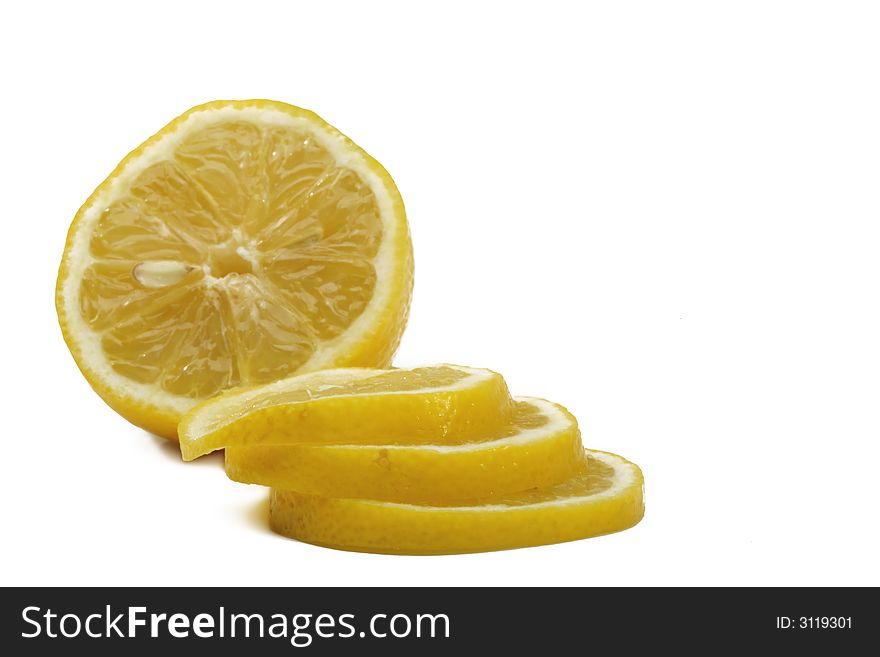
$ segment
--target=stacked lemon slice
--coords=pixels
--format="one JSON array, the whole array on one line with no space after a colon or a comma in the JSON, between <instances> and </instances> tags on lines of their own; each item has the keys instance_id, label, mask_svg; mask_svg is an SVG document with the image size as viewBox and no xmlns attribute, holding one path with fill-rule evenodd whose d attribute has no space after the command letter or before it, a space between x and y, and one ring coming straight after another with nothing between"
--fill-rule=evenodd
<instances>
[{"instance_id":1,"label":"stacked lemon slice","mask_svg":"<svg viewBox=\"0 0 880 657\"><path fill-rule=\"evenodd\" d=\"M234 481L271 486L270 525L278 533L307 542L347 550L405 554L434 554L488 551L569 541L623 530L638 523L644 513L642 473L637 466L616 455L583 448L576 419L563 406L538 398L511 398L503 378L493 371L450 365L386 370L356 368L328 370L288 378L267 385L233 390L201 403L184 416L178 428L182 455L187 461L218 449L225 449L226 472Z\"/></svg>"}]
</instances>

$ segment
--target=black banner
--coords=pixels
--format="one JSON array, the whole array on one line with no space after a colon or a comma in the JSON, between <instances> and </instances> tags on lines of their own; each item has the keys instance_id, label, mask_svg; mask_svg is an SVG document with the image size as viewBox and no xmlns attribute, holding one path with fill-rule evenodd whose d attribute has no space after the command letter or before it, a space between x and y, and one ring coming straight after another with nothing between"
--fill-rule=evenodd
<instances>
[{"instance_id":1,"label":"black banner","mask_svg":"<svg viewBox=\"0 0 880 657\"><path fill-rule=\"evenodd\" d=\"M81 649L92 655L118 655L139 646L161 649L163 655L192 654L193 648L250 650L259 655L302 653L334 655L381 650L383 654L448 655L451 650L486 648L544 655L564 650L622 650L626 655L643 646L715 653L717 649L827 651L846 655L878 638L879 604L873 589L652 589L514 588L498 589L220 588L135 588L6 588L2 599L2 645L7 654L61 654L62 650Z\"/></svg>"}]
</instances>

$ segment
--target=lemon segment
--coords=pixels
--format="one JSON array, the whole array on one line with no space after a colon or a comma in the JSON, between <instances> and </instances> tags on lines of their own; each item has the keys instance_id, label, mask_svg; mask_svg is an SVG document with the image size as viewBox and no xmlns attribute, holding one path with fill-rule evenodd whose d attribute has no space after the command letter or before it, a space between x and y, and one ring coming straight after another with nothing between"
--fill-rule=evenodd
<instances>
[{"instance_id":1,"label":"lemon segment","mask_svg":"<svg viewBox=\"0 0 880 657\"><path fill-rule=\"evenodd\" d=\"M572 478L555 486L518 493L486 503L443 505L421 505L304 495L296 492L272 489L270 499L270 527L279 534L312 544L351 551L420 555L483 552L565 542L621 531L637 524L644 514L643 477L637 466L616 455L587 450L584 470Z\"/></svg>"},{"instance_id":2,"label":"lemon segment","mask_svg":"<svg viewBox=\"0 0 880 657\"><path fill-rule=\"evenodd\" d=\"M318 495L424 504L447 503L451 501L481 498L489 499L527 489L550 486L570 478L581 468L584 456L576 419L561 406L537 398L516 398L510 422L500 431L480 441L454 445L290 445L228 447L225 452L226 472L232 480Z\"/></svg>"},{"instance_id":3,"label":"lemon segment","mask_svg":"<svg viewBox=\"0 0 880 657\"><path fill-rule=\"evenodd\" d=\"M62 331L77 364L94 389L119 413L142 428L175 440L180 416L201 400L230 388L267 383L298 373L334 367L388 367L406 322L412 286L412 252L403 204L391 178L377 162L314 113L284 103L256 100L213 102L190 109L130 154L87 200L72 222L58 276L55 301Z\"/></svg>"},{"instance_id":4,"label":"lemon segment","mask_svg":"<svg viewBox=\"0 0 880 657\"><path fill-rule=\"evenodd\" d=\"M327 370L289 378L267 385L230 391L201 403L184 416L178 428L181 452L184 460L191 460L214 450L236 446L310 444L460 444L494 434L506 425L514 408L504 378L492 371L451 365L440 365L410 369L345 369Z\"/></svg>"}]
</instances>

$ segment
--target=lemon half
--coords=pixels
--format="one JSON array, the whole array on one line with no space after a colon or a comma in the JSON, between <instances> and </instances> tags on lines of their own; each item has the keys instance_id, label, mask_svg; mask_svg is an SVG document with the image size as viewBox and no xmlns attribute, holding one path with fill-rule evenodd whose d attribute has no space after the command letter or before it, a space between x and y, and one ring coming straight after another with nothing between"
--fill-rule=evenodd
<instances>
[{"instance_id":1,"label":"lemon half","mask_svg":"<svg viewBox=\"0 0 880 657\"><path fill-rule=\"evenodd\" d=\"M179 418L200 401L230 388L271 382L298 373L334 367L389 365L406 323L412 288L412 250L403 204L393 181L379 163L312 112L276 101L214 101L189 110L128 155L82 206L71 225L58 276L55 299L62 333L81 371L102 398L129 421L167 438L176 438Z\"/></svg>"}]
</instances>

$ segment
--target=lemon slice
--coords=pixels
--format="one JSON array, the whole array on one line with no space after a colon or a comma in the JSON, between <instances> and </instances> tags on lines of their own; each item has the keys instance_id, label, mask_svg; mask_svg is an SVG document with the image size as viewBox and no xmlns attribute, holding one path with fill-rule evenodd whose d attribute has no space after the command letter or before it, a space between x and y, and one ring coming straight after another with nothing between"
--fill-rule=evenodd
<instances>
[{"instance_id":1,"label":"lemon slice","mask_svg":"<svg viewBox=\"0 0 880 657\"><path fill-rule=\"evenodd\" d=\"M644 512L642 473L637 466L615 455L587 449L585 467L579 474L556 486L519 493L487 503L426 506L358 499L345 499L306 495L272 488L270 499L270 526L279 534L317 545L353 551L418 555L481 552L565 542L620 531L638 523Z\"/></svg>"},{"instance_id":2,"label":"lemon slice","mask_svg":"<svg viewBox=\"0 0 880 657\"><path fill-rule=\"evenodd\" d=\"M492 433L507 422L512 410L512 401L503 378L493 371L450 365L441 365L420 368L383 370L358 368L329 370L293 377L262 386L231 391L203 402L182 418L179 427L180 448L184 460L191 460L216 449L247 445L287 445L301 443L346 444L353 443L410 444L440 442L446 444L467 442Z\"/></svg>"},{"instance_id":3,"label":"lemon slice","mask_svg":"<svg viewBox=\"0 0 880 657\"><path fill-rule=\"evenodd\" d=\"M318 495L361 498L422 504L445 503L456 500L494 497L532 488L549 486L570 478L582 467L583 450L576 420L566 409L549 401L533 398L517 398L508 425L482 441L452 445L288 445L229 447L225 453L227 475L233 480Z\"/></svg>"},{"instance_id":4,"label":"lemon slice","mask_svg":"<svg viewBox=\"0 0 880 657\"><path fill-rule=\"evenodd\" d=\"M390 176L377 162L315 114L277 101L216 101L190 109L125 158L79 210L71 225L56 286L56 304L63 335L82 373L106 402L130 421L160 435L175 439L178 419L197 402L229 388L266 383L297 373L335 367L387 367L399 342L406 320L412 288L412 252L403 204Z\"/></svg>"}]
</instances>

